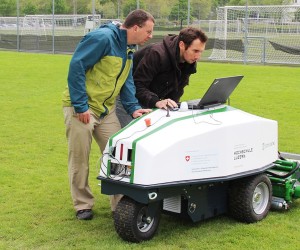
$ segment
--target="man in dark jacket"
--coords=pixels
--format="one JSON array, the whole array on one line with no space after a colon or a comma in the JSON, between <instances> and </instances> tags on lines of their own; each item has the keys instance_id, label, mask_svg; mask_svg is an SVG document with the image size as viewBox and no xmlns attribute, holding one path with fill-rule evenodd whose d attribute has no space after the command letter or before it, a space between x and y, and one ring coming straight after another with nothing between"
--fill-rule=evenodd
<instances>
[{"instance_id":1,"label":"man in dark jacket","mask_svg":"<svg viewBox=\"0 0 300 250\"><path fill-rule=\"evenodd\" d=\"M181 29L179 35L169 35L164 38L162 42L149 45L134 53L133 70L133 74L136 91L136 96L140 104L146 108L175 108L184 92L184 87L188 85L190 75L196 73L197 62L205 48L208 38L202 30L191 27ZM123 111L122 105L118 101L117 110L117 114L122 127L128 124L133 119Z\"/></svg>"}]
</instances>

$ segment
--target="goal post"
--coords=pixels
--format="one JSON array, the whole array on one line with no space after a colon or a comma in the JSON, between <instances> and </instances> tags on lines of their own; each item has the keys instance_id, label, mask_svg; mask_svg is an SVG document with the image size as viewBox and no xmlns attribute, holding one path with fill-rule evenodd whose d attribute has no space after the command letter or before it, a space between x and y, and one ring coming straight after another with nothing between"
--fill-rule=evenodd
<instances>
[{"instance_id":1,"label":"goal post","mask_svg":"<svg viewBox=\"0 0 300 250\"><path fill-rule=\"evenodd\" d=\"M215 41L213 50L210 58L211 60L232 61L263 63L298 64L300 64L300 5L274 6L233 6L219 7L217 13L217 26L215 34Z\"/></svg>"},{"instance_id":2,"label":"goal post","mask_svg":"<svg viewBox=\"0 0 300 250\"><path fill-rule=\"evenodd\" d=\"M86 33L98 28L101 25L115 21L120 21L120 19L103 19L100 14L83 14L79 15L27 15L23 17L0 17L0 48L9 49L18 49L18 51L45 51L55 53L73 53L81 39Z\"/></svg>"},{"instance_id":3,"label":"goal post","mask_svg":"<svg viewBox=\"0 0 300 250\"><path fill-rule=\"evenodd\" d=\"M93 20L92 25L88 26L90 31L94 29L100 25L101 21L100 15L94 15L86 14L84 15L26 15L23 19L20 29L20 50L28 50L60 52L73 52L81 38L87 33L86 27L88 20L91 20L91 15Z\"/></svg>"},{"instance_id":4,"label":"goal post","mask_svg":"<svg viewBox=\"0 0 300 250\"><path fill-rule=\"evenodd\" d=\"M81 36L86 33L85 29L88 22L93 16L92 26L89 26L89 30L93 29L99 25L101 20L100 15L96 15L92 16L87 14L85 15L30 15L26 15L23 20L23 24L21 28L21 35L26 34L39 36L43 35L47 36L48 35L52 36L54 31L55 36L65 35L63 36Z\"/></svg>"}]
</instances>

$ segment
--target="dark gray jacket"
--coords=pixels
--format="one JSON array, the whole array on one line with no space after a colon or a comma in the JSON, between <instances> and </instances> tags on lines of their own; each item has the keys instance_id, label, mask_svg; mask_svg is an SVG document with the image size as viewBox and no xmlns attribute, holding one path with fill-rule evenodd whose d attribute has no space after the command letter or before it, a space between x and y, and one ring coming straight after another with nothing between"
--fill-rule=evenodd
<instances>
[{"instance_id":1,"label":"dark gray jacket","mask_svg":"<svg viewBox=\"0 0 300 250\"><path fill-rule=\"evenodd\" d=\"M178 35L169 35L164 38L162 42L149 45L134 53L133 70L133 75L136 88L136 96L142 106L149 108L155 108L155 104L158 100L169 98L179 103L179 98L183 95L185 86L188 85L190 75L196 72L196 68L197 64L179 63L179 54Z\"/></svg>"}]
</instances>

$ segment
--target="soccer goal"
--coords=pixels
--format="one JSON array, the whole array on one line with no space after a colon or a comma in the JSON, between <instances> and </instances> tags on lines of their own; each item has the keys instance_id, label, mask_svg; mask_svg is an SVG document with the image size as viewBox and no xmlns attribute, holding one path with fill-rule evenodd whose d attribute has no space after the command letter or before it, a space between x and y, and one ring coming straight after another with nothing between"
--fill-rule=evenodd
<instances>
[{"instance_id":1,"label":"soccer goal","mask_svg":"<svg viewBox=\"0 0 300 250\"><path fill-rule=\"evenodd\" d=\"M23 19L20 30L20 50L52 51L61 52L73 52L81 37L87 33L87 24L89 23L88 27L90 31L99 26L101 22L100 15L91 15L85 14L87 15L26 15ZM90 23L91 19L93 23Z\"/></svg>"},{"instance_id":2,"label":"soccer goal","mask_svg":"<svg viewBox=\"0 0 300 250\"><path fill-rule=\"evenodd\" d=\"M217 18L218 20L215 35L215 41L213 50L210 59L213 60L232 61L262 63L299 64L300 64L300 5L290 5L288 6L228 6L219 8L217 12Z\"/></svg>"},{"instance_id":3,"label":"soccer goal","mask_svg":"<svg viewBox=\"0 0 300 250\"><path fill-rule=\"evenodd\" d=\"M44 20L41 16L37 15L28 15L24 17L23 20L21 27L21 36L30 35L38 36L42 38L42 39L46 39L46 29Z\"/></svg>"},{"instance_id":4,"label":"soccer goal","mask_svg":"<svg viewBox=\"0 0 300 250\"><path fill-rule=\"evenodd\" d=\"M28 35L45 36L49 35L51 36L54 34L56 36L62 35L67 36L67 35L72 36L76 35L81 36L85 34L86 25L91 19L91 15L32 15L26 15L23 21L22 27L21 31L22 31L21 35ZM93 18L92 26L88 27L91 29L95 28L96 26L100 24L100 15L94 15Z\"/></svg>"}]
</instances>

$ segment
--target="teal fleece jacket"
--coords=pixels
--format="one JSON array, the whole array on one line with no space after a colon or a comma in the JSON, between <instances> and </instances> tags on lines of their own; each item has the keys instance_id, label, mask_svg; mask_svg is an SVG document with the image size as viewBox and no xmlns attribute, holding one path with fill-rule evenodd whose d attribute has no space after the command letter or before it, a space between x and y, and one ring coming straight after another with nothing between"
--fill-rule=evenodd
<instances>
[{"instance_id":1,"label":"teal fleece jacket","mask_svg":"<svg viewBox=\"0 0 300 250\"><path fill-rule=\"evenodd\" d=\"M117 25L111 23L103 26L89 33L81 40L76 49L70 62L68 78L68 85L63 94L63 106L73 106L76 113L82 113L86 111L90 108L94 113L100 117L107 115L115 104L116 95L120 94L121 101L127 113L131 115L136 110L142 108L135 96L135 87L132 75L133 46L127 46L127 31L119 28Z\"/></svg>"}]
</instances>

